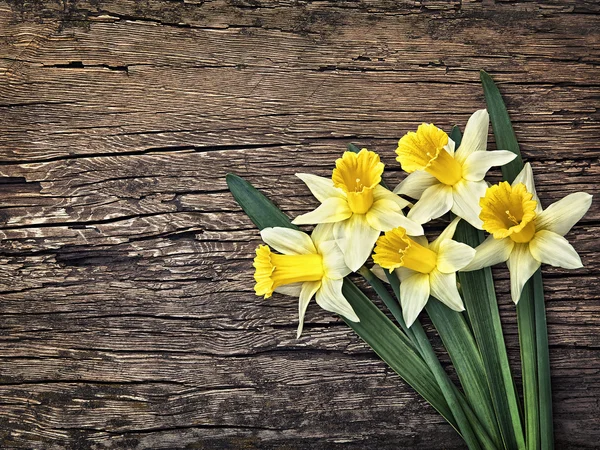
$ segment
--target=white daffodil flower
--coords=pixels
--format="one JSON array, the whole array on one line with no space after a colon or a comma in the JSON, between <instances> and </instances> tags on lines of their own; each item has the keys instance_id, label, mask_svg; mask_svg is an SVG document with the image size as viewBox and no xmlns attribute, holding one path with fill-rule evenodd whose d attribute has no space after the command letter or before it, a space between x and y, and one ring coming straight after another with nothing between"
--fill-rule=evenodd
<instances>
[{"instance_id":1,"label":"white daffodil flower","mask_svg":"<svg viewBox=\"0 0 600 450\"><path fill-rule=\"evenodd\" d=\"M333 223L333 234L344 255L346 265L354 271L358 270L368 258L381 231L387 231L399 226L404 227L410 235L423 235L423 229L421 225L405 217L401 210L410 203L380 185L384 165L377 154L363 148L358 154L347 151L336 162L336 167L333 171L331 179L303 173L296 174L309 188L313 194L322 204L313 211L295 218L292 222L297 225L324 223Z\"/></svg>"},{"instance_id":2,"label":"white daffodil flower","mask_svg":"<svg viewBox=\"0 0 600 450\"><path fill-rule=\"evenodd\" d=\"M400 139L396 153L403 170L410 174L393 191L419 200L406 216L422 224L441 216L449 211L464 219L476 228L481 229L482 223L479 217L479 199L485 195L487 184L484 180L485 175L492 166L501 166L511 161L517 156L513 152L502 150L486 152L489 123L489 116L487 110L483 109L475 112L468 120L460 147L454 152L455 144L446 133L432 124L423 124L418 127L417 132L409 132Z\"/></svg>"},{"instance_id":3,"label":"white daffodil flower","mask_svg":"<svg viewBox=\"0 0 600 450\"><path fill-rule=\"evenodd\" d=\"M395 271L400 280L400 300L404 319L407 326L411 326L428 301L430 295L436 298L454 311L464 311L464 305L457 288L456 277L456 272L464 267L473 259L476 251L469 246L452 240L459 218L455 218L436 240L429 243L425 237L420 237L413 239L407 237L405 230L399 227L386 233L377 240L373 256L374 262L382 268L391 271ZM375 268L374 273L380 277L381 273Z\"/></svg>"},{"instance_id":4,"label":"white daffodil flower","mask_svg":"<svg viewBox=\"0 0 600 450\"><path fill-rule=\"evenodd\" d=\"M492 234L476 248L476 256L463 271L470 271L497 264L506 261L510 272L511 288L511 297L515 304L519 301L524 285L540 266L543 263L568 269L582 268L581 259L575 250L563 236L579 221L591 206L592 196L583 192L572 193L543 210L535 189L531 167L528 162L512 184L502 182L487 189L486 196L479 201L482 208L480 216L483 222L483 229Z\"/></svg>"},{"instance_id":5,"label":"white daffodil flower","mask_svg":"<svg viewBox=\"0 0 600 450\"><path fill-rule=\"evenodd\" d=\"M254 277L256 282L255 289L256 295L270 298L273 292L299 297L299 323L297 334L298 339L303 329L304 317L310 299L315 295L317 304L326 310L337 313L354 322L360 322L352 307L342 294L343 278L351 272L344 262L343 255L333 237L333 225L324 224L316 226L311 236L300 231L282 227L266 228L261 231L261 236L266 245L261 245L257 248L254 262L255 272ZM270 246L281 254L271 253Z\"/></svg>"}]
</instances>

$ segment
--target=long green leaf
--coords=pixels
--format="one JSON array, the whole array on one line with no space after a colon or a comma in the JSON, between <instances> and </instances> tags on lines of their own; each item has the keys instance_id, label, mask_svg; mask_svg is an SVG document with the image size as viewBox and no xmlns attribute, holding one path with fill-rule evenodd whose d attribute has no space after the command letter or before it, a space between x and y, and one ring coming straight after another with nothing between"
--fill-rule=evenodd
<instances>
[{"instance_id":1,"label":"long green leaf","mask_svg":"<svg viewBox=\"0 0 600 450\"><path fill-rule=\"evenodd\" d=\"M488 387L497 422L505 447L509 449L524 448L524 439L522 433L519 416L519 409L505 346L495 294L493 281L490 268L474 272L459 272L458 277L462 288L463 296L470 324L481 355ZM454 238L471 246L475 247L483 241L483 233L470 226L466 221L460 221ZM462 137L459 128L455 126L451 131L450 138L454 140L458 149Z\"/></svg>"},{"instance_id":2,"label":"long green leaf","mask_svg":"<svg viewBox=\"0 0 600 450\"><path fill-rule=\"evenodd\" d=\"M535 330L535 316L533 298L533 286L528 282L524 287L521 299L517 305L517 316L522 372L523 390L525 417L526 441L528 450L540 450L538 383L537 362L537 352Z\"/></svg>"},{"instance_id":3,"label":"long green leaf","mask_svg":"<svg viewBox=\"0 0 600 450\"><path fill-rule=\"evenodd\" d=\"M429 368L415 351L406 337L360 290L345 278L343 288L343 292L361 321L357 322L346 321L351 328L397 373L440 413L454 428L458 430L456 422L450 409L438 385ZM226 179L230 190L236 200L260 230L266 227L277 226L295 228L288 219L276 206L244 179L232 174L228 174Z\"/></svg>"},{"instance_id":4,"label":"long green leaf","mask_svg":"<svg viewBox=\"0 0 600 450\"><path fill-rule=\"evenodd\" d=\"M470 440L465 439L471 448L476 448L477 444L473 442L470 427L481 444L485 449L496 449L502 445L492 441L488 430L482 424L469 403L455 385L451 381L441 365L419 321L417 319L410 328L406 328L399 302L400 294L399 281L395 274L386 272L387 277L398 300L392 298L383 284L374 274L365 267L359 271L382 299L392 314L413 340L421 356L429 366L448 402L461 429L466 428ZM436 299L431 299L429 303L439 303ZM479 397L477 401L483 401Z\"/></svg>"},{"instance_id":5,"label":"long green leaf","mask_svg":"<svg viewBox=\"0 0 600 450\"><path fill-rule=\"evenodd\" d=\"M462 395L451 381L441 365L427 337L418 320L414 322L410 328L406 327L398 300L394 299L389 293L381 281L364 265L359 272L374 289L400 324L413 338L419 353L433 374L449 406L458 425L460 432L470 449L476 449L481 448L475 433L481 442L490 443L491 447L486 446L483 448L495 448L474 414L470 415L477 423L473 427L465 412L460 400ZM399 299L399 284L394 282L394 290ZM394 274L387 274L390 281L398 282Z\"/></svg>"},{"instance_id":6,"label":"long green leaf","mask_svg":"<svg viewBox=\"0 0 600 450\"><path fill-rule=\"evenodd\" d=\"M467 322L467 318L460 313L452 311L438 301L427 303L427 311L441 337L454 365L466 395L481 421L485 425L497 446L502 446L502 437L499 429L493 402L482 356L472 333L472 326ZM462 139L462 134L458 126L454 126L449 136L455 143L456 149L460 146ZM478 238L477 231L473 229L472 233L473 243ZM467 228L464 220L461 229ZM467 287L463 286L463 290Z\"/></svg>"},{"instance_id":7,"label":"long green leaf","mask_svg":"<svg viewBox=\"0 0 600 450\"><path fill-rule=\"evenodd\" d=\"M440 362L433 350L425 332L419 322L415 321L412 325L424 359L434 376L457 422L460 431L469 449L479 449L481 447L477 438L461 404L457 394L457 390L442 367Z\"/></svg>"},{"instance_id":8,"label":"long green leaf","mask_svg":"<svg viewBox=\"0 0 600 450\"><path fill-rule=\"evenodd\" d=\"M541 448L545 450L554 448L549 353L542 279L539 268L525 287L518 306L519 334L521 345L522 365L524 376L525 409L528 447L532 449ZM496 141L498 148L509 150L517 154L517 158L510 163L502 167L503 178L511 183L523 168L523 163L518 142L502 97L497 87L489 75L482 71L481 78ZM519 315L519 308L523 309Z\"/></svg>"},{"instance_id":9,"label":"long green leaf","mask_svg":"<svg viewBox=\"0 0 600 450\"><path fill-rule=\"evenodd\" d=\"M256 226L261 229L268 227L284 227L296 229L299 228L292 224L288 217L267 198L248 182L242 178L234 174L230 173L226 175L226 181L230 190L236 201L242 208Z\"/></svg>"},{"instance_id":10,"label":"long green leaf","mask_svg":"<svg viewBox=\"0 0 600 450\"><path fill-rule=\"evenodd\" d=\"M506 449L526 448L520 420L518 401L511 374L494 287L492 275L490 267L479 270L471 272L459 272L458 276L462 287L464 301L482 358L486 373L488 384L500 430ZM483 241L483 234L464 221L460 221L455 236L456 240L475 247Z\"/></svg>"},{"instance_id":11,"label":"long green leaf","mask_svg":"<svg viewBox=\"0 0 600 450\"><path fill-rule=\"evenodd\" d=\"M350 281L345 278L343 290L344 295L351 305L361 321L356 323L349 321L345 321L386 363L424 398L458 431L457 425L452 413L438 385L429 368L415 351L405 343L402 332Z\"/></svg>"},{"instance_id":12,"label":"long green leaf","mask_svg":"<svg viewBox=\"0 0 600 450\"><path fill-rule=\"evenodd\" d=\"M549 351L547 327L545 305L541 272L539 269L532 278L533 283L536 329L536 346L540 411L540 447L544 450L554 450L552 394L550 371Z\"/></svg>"},{"instance_id":13,"label":"long green leaf","mask_svg":"<svg viewBox=\"0 0 600 450\"><path fill-rule=\"evenodd\" d=\"M426 306L426 310L434 325L450 357L466 396L475 413L498 449L502 447L502 439L498 427L486 376L482 358L470 329L463 315L450 309L436 299L430 298Z\"/></svg>"}]
</instances>

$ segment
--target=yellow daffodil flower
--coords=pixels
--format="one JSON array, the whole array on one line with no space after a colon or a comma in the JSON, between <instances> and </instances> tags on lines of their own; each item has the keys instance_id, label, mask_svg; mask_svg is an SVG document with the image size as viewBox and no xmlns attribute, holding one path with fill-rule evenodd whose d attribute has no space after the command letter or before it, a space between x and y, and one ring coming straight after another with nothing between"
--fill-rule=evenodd
<instances>
[{"instance_id":1,"label":"yellow daffodil flower","mask_svg":"<svg viewBox=\"0 0 600 450\"><path fill-rule=\"evenodd\" d=\"M336 162L336 167L333 171L331 179L303 173L296 174L308 187L321 204L317 209L294 219L293 223L299 225L304 224L333 223L333 234L344 255L346 265L354 271L358 270L368 258L380 232L387 231L399 226L405 227L410 235L423 235L422 226L403 216L402 209L410 203L380 185L384 165L377 154L364 148L358 154L347 151Z\"/></svg>"},{"instance_id":2,"label":"yellow daffodil flower","mask_svg":"<svg viewBox=\"0 0 600 450\"><path fill-rule=\"evenodd\" d=\"M475 270L507 261L511 282L511 297L515 304L519 301L524 286L527 281L543 263L568 269L581 268L582 264L579 256L575 250L563 236L579 221L588 210L591 204L592 196L582 192L570 194L543 210L535 190L531 166L528 162L512 184L502 182L487 189L485 196L480 200L483 229L489 232L490 236L476 248L476 257L463 271Z\"/></svg>"},{"instance_id":3,"label":"yellow daffodil flower","mask_svg":"<svg viewBox=\"0 0 600 450\"><path fill-rule=\"evenodd\" d=\"M460 147L454 152L455 144L446 133L432 124L423 124L418 127L417 132L409 132L400 139L397 150L397 160L409 175L393 191L419 200L406 216L422 224L441 216L449 211L464 219L476 228L481 229L482 223L479 217L479 199L485 195L487 184L484 180L485 175L492 166L501 166L513 160L517 156L508 150L486 151L489 122L488 111L484 109L475 112L468 120Z\"/></svg>"},{"instance_id":4,"label":"yellow daffodil flower","mask_svg":"<svg viewBox=\"0 0 600 450\"><path fill-rule=\"evenodd\" d=\"M455 218L438 238L430 243L423 236L412 239L406 235L406 230L400 227L385 233L377 241L373 257L375 263L382 268L391 271L395 270L400 280L400 301L402 306L403 316L407 326L411 326L428 301L430 295L436 298L453 310L458 311L464 311L463 302L457 290L456 277L456 272L464 267L473 259L476 251L469 246L452 240L459 218ZM381 270L374 269L374 273L381 278Z\"/></svg>"},{"instance_id":5,"label":"yellow daffodil flower","mask_svg":"<svg viewBox=\"0 0 600 450\"><path fill-rule=\"evenodd\" d=\"M297 337L301 336L306 309L311 298L315 295L317 304L327 311L335 312L354 322L359 322L357 315L342 293L343 278L351 271L345 264L343 256L333 237L333 225L324 224L316 226L311 236L300 231L287 228L266 228L261 231L261 236L266 245L261 245L257 248L253 266L255 267L256 295L268 298L275 292L299 297L299 322ZM273 253L271 247L282 254Z\"/></svg>"}]
</instances>

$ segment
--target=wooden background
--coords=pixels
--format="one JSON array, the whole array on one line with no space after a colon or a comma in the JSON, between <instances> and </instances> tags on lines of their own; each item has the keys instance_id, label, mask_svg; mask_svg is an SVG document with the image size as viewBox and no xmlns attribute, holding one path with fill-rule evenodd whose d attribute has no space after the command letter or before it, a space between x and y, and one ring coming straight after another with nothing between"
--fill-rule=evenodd
<instances>
[{"instance_id":1,"label":"wooden background","mask_svg":"<svg viewBox=\"0 0 600 450\"><path fill-rule=\"evenodd\" d=\"M0 447L52 449L141 448L456 449L464 447L455 432L384 364L335 316L310 305L303 337L296 341L297 300L277 295L267 301L254 296L251 261L260 236L227 192L224 176L229 171L246 177L291 215L306 212L318 204L293 173L306 170L326 176L349 141L380 152L388 167L387 181L394 186L401 178L393 153L397 139L425 120L448 129L485 105L478 77L479 68L491 72L505 97L524 155L534 166L539 193L545 206L575 190L598 194L600 135L600 58L599 3L595 0L506 1L428 0L301 1L283 0L0 0ZM600 440L600 306L598 300L600 205L599 200L568 236L586 266L573 272L545 267L557 448L598 448ZM514 306L509 301L506 267L495 271L509 350L519 372Z\"/></svg>"}]
</instances>

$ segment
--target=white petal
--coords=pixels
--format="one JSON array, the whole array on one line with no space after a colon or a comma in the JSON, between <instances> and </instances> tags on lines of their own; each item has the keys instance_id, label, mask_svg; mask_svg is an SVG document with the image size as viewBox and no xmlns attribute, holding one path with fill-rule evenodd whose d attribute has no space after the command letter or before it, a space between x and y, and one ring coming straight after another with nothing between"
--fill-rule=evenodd
<instances>
[{"instance_id":1,"label":"white petal","mask_svg":"<svg viewBox=\"0 0 600 450\"><path fill-rule=\"evenodd\" d=\"M456 272L469 264L473 259L476 253L474 249L468 245L454 241L450 239L445 239L439 246L437 262L437 269L441 272L446 274Z\"/></svg>"},{"instance_id":2,"label":"white petal","mask_svg":"<svg viewBox=\"0 0 600 450\"><path fill-rule=\"evenodd\" d=\"M423 170L419 170L410 174L394 189L394 193L408 196L412 198L419 199L426 189L436 184L440 183L434 176Z\"/></svg>"},{"instance_id":3,"label":"white petal","mask_svg":"<svg viewBox=\"0 0 600 450\"><path fill-rule=\"evenodd\" d=\"M386 283L390 283L387 277L389 271L376 264L371 268L371 272L376 275L375 276ZM407 278L418 273L418 272L412 270L404 267L401 267L394 270L395 274L401 282Z\"/></svg>"},{"instance_id":4,"label":"white petal","mask_svg":"<svg viewBox=\"0 0 600 450\"><path fill-rule=\"evenodd\" d=\"M426 274L417 273L403 280L400 285L400 293L402 310L404 319L408 327L412 325L426 304L428 300L430 292L429 275Z\"/></svg>"},{"instance_id":5,"label":"white petal","mask_svg":"<svg viewBox=\"0 0 600 450\"><path fill-rule=\"evenodd\" d=\"M334 187L333 182L331 178L326 178L311 174L303 173L297 173L296 176L302 180L307 186L315 197L322 203L330 197L345 197L344 193L341 189Z\"/></svg>"},{"instance_id":6,"label":"white petal","mask_svg":"<svg viewBox=\"0 0 600 450\"><path fill-rule=\"evenodd\" d=\"M450 210L452 206L452 187L441 183L432 186L426 189L418 202L411 209L407 215L407 217L416 222L422 224L441 216Z\"/></svg>"},{"instance_id":7,"label":"white petal","mask_svg":"<svg viewBox=\"0 0 600 450\"><path fill-rule=\"evenodd\" d=\"M318 208L308 213L298 216L291 223L298 225L324 223L332 223L344 220L351 216L352 212L350 209L346 198L338 197L330 197L323 202Z\"/></svg>"},{"instance_id":8,"label":"white petal","mask_svg":"<svg viewBox=\"0 0 600 450\"><path fill-rule=\"evenodd\" d=\"M529 244L529 249L533 257L542 263L549 264L556 267L560 267L568 269L574 269L583 267L581 260L575 249L571 245L563 236L548 230L542 230L537 232L532 240Z\"/></svg>"},{"instance_id":9,"label":"white petal","mask_svg":"<svg viewBox=\"0 0 600 450\"><path fill-rule=\"evenodd\" d=\"M301 292L303 283L299 282L300 283L295 283L283 285L278 287L274 289L274 292L279 293L285 295L296 297L299 297Z\"/></svg>"},{"instance_id":10,"label":"white petal","mask_svg":"<svg viewBox=\"0 0 600 450\"><path fill-rule=\"evenodd\" d=\"M457 225L461 219L459 217L455 217L451 222L440 234L437 238L428 245L429 248L437 253L439 251L439 247L442 242L449 239L452 239L455 233Z\"/></svg>"},{"instance_id":11,"label":"white petal","mask_svg":"<svg viewBox=\"0 0 600 450\"><path fill-rule=\"evenodd\" d=\"M491 234L485 241L475 248L475 256L471 262L461 270L464 271L469 271L478 270L485 267L492 266L505 261L509 258L514 246L514 242L509 237L502 239L495 239Z\"/></svg>"},{"instance_id":12,"label":"white petal","mask_svg":"<svg viewBox=\"0 0 600 450\"><path fill-rule=\"evenodd\" d=\"M371 227L380 231L388 231L400 226L406 229L407 233L410 235L423 235L424 231L421 225L406 217L400 212L394 211L393 207L397 205L389 200L384 199L375 201L366 215L366 219Z\"/></svg>"},{"instance_id":13,"label":"white petal","mask_svg":"<svg viewBox=\"0 0 600 450\"><path fill-rule=\"evenodd\" d=\"M436 298L454 311L464 311L464 305L457 288L456 277L456 272L445 274L442 273L437 270L434 270L429 274L431 290L431 295Z\"/></svg>"},{"instance_id":14,"label":"white petal","mask_svg":"<svg viewBox=\"0 0 600 450\"><path fill-rule=\"evenodd\" d=\"M538 215L535 221L536 229L541 230L548 230L564 236L572 227L576 223L582 218L591 206L592 196L582 191L577 193L573 193L554 203Z\"/></svg>"},{"instance_id":15,"label":"white petal","mask_svg":"<svg viewBox=\"0 0 600 450\"><path fill-rule=\"evenodd\" d=\"M511 151L503 150L496 151L474 152L467 157L462 167L462 177L471 181L478 181L483 179L492 166L502 166L510 162L515 159L517 155Z\"/></svg>"},{"instance_id":16,"label":"white petal","mask_svg":"<svg viewBox=\"0 0 600 450\"><path fill-rule=\"evenodd\" d=\"M450 138L448 138L448 142L446 146L444 146L444 148L449 154L453 156L455 152L455 142Z\"/></svg>"},{"instance_id":17,"label":"white petal","mask_svg":"<svg viewBox=\"0 0 600 450\"><path fill-rule=\"evenodd\" d=\"M519 183L523 183L526 187L528 192L532 193L533 195L532 199L536 201L537 203L535 211L538 214L542 212L542 208L541 203L537 195L533 178L533 174L532 169L530 163L526 163L521 171L517 176L512 183L512 187Z\"/></svg>"},{"instance_id":18,"label":"white petal","mask_svg":"<svg viewBox=\"0 0 600 450\"><path fill-rule=\"evenodd\" d=\"M396 269L395 268L394 272L400 281L401 283L408 278L411 277L416 274L420 274L417 272L411 269L404 267L400 267Z\"/></svg>"},{"instance_id":19,"label":"white petal","mask_svg":"<svg viewBox=\"0 0 600 450\"><path fill-rule=\"evenodd\" d=\"M386 283L389 283L386 273L386 269L385 271L380 265L375 264L370 270L377 278Z\"/></svg>"},{"instance_id":20,"label":"white petal","mask_svg":"<svg viewBox=\"0 0 600 450\"><path fill-rule=\"evenodd\" d=\"M283 254L293 255L294 254L315 254L317 251L310 237L305 233L301 231L288 228L278 227L266 228L260 232L263 241L277 251Z\"/></svg>"},{"instance_id":21,"label":"white petal","mask_svg":"<svg viewBox=\"0 0 600 450\"><path fill-rule=\"evenodd\" d=\"M335 238L333 234L333 230L334 224L332 223L325 223L316 225L312 232L310 236L318 251L319 249L319 245L324 242L331 241L335 241Z\"/></svg>"},{"instance_id":22,"label":"white petal","mask_svg":"<svg viewBox=\"0 0 600 450\"><path fill-rule=\"evenodd\" d=\"M507 263L510 272L511 290L511 296L514 303L517 304L520 298L524 285L540 266L540 262L533 257L529 249L529 245L526 243L524 244L515 244Z\"/></svg>"},{"instance_id":23,"label":"white petal","mask_svg":"<svg viewBox=\"0 0 600 450\"><path fill-rule=\"evenodd\" d=\"M396 194L392 192L380 185L377 185L373 191L373 198L374 202L384 199L394 202L401 210L411 204L410 202L400 197Z\"/></svg>"},{"instance_id":24,"label":"white petal","mask_svg":"<svg viewBox=\"0 0 600 450\"><path fill-rule=\"evenodd\" d=\"M346 265L343 253L335 240L330 241L325 241L320 243L318 249L323 258L323 267L326 277L334 279L340 279L348 275L351 271Z\"/></svg>"},{"instance_id":25,"label":"white petal","mask_svg":"<svg viewBox=\"0 0 600 450\"><path fill-rule=\"evenodd\" d=\"M372 228L368 223L364 215L353 214L351 218L342 222L336 223L334 227L334 235L339 246L344 254L346 264L352 271L356 271L363 265L370 255L373 249L375 243L380 234L378 230Z\"/></svg>"},{"instance_id":26,"label":"white petal","mask_svg":"<svg viewBox=\"0 0 600 450\"><path fill-rule=\"evenodd\" d=\"M299 298L299 322L297 332L297 339L301 336L302 331L304 322L304 318L306 310L311 298L313 297L321 285L321 281L315 281L313 282L306 282L302 284L301 292Z\"/></svg>"},{"instance_id":27,"label":"white petal","mask_svg":"<svg viewBox=\"0 0 600 450\"><path fill-rule=\"evenodd\" d=\"M482 222L479 216L481 209L479 202L481 197L484 197L487 189L487 184L484 180L478 181L468 181L463 179L453 186L453 204L452 211L458 216L462 218L478 229L482 229Z\"/></svg>"},{"instance_id":28,"label":"white petal","mask_svg":"<svg viewBox=\"0 0 600 450\"><path fill-rule=\"evenodd\" d=\"M427 248L431 245L430 244L427 239L424 235L417 236L411 235L409 235L411 238L413 240L418 243L418 244Z\"/></svg>"},{"instance_id":29,"label":"white petal","mask_svg":"<svg viewBox=\"0 0 600 450\"><path fill-rule=\"evenodd\" d=\"M470 154L479 151L485 151L487 148L487 141L489 125L489 116L487 110L483 109L477 111L469 118L459 147L454 156L457 161L462 164Z\"/></svg>"},{"instance_id":30,"label":"white petal","mask_svg":"<svg viewBox=\"0 0 600 450\"><path fill-rule=\"evenodd\" d=\"M316 294L316 301L319 306L328 311L339 314L351 321L356 322L360 321L358 317L355 313L352 307L345 298L342 293L342 288L343 280L332 280L327 278L323 278L321 287Z\"/></svg>"}]
</instances>

